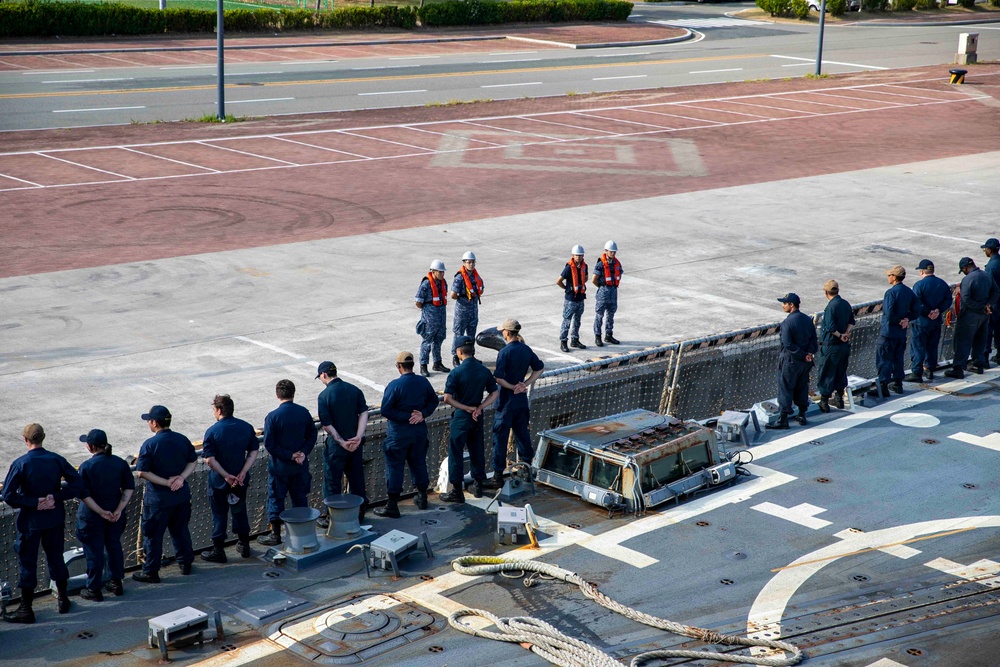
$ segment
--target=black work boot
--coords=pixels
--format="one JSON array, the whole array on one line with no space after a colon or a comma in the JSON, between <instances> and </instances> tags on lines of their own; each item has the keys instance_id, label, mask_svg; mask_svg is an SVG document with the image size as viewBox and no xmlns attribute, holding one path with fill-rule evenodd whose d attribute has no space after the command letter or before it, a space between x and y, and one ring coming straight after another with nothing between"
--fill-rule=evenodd
<instances>
[{"instance_id":1,"label":"black work boot","mask_svg":"<svg viewBox=\"0 0 1000 667\"><path fill-rule=\"evenodd\" d=\"M35 622L35 617L33 613L32 604L34 593L33 588L21 588L21 598L19 607L14 612L8 612L3 614L3 620L10 623L31 624Z\"/></svg>"},{"instance_id":2,"label":"black work boot","mask_svg":"<svg viewBox=\"0 0 1000 667\"><path fill-rule=\"evenodd\" d=\"M59 614L65 614L69 612L71 604L68 596L68 592L67 588L68 584L67 580L56 581L57 591L57 609Z\"/></svg>"},{"instance_id":3,"label":"black work boot","mask_svg":"<svg viewBox=\"0 0 1000 667\"><path fill-rule=\"evenodd\" d=\"M265 546L274 546L282 543L281 532L281 528L282 522L279 520L275 520L270 522L271 528L271 532L258 536L257 542Z\"/></svg>"},{"instance_id":4,"label":"black work boot","mask_svg":"<svg viewBox=\"0 0 1000 667\"><path fill-rule=\"evenodd\" d=\"M330 523L330 519L329 515L323 513L317 520L317 526L323 529L329 528Z\"/></svg>"},{"instance_id":5,"label":"black work boot","mask_svg":"<svg viewBox=\"0 0 1000 667\"><path fill-rule=\"evenodd\" d=\"M596 346L600 347L604 347L604 343L599 335L595 337L595 342Z\"/></svg>"},{"instance_id":6,"label":"black work boot","mask_svg":"<svg viewBox=\"0 0 1000 667\"><path fill-rule=\"evenodd\" d=\"M99 602L104 600L103 592L100 588L92 589L84 587L80 592L80 598L91 601Z\"/></svg>"},{"instance_id":7,"label":"black work boot","mask_svg":"<svg viewBox=\"0 0 1000 667\"><path fill-rule=\"evenodd\" d=\"M568 347L567 342L566 340L561 340L560 343L560 350L567 353L570 351Z\"/></svg>"},{"instance_id":8,"label":"black work boot","mask_svg":"<svg viewBox=\"0 0 1000 667\"><path fill-rule=\"evenodd\" d=\"M821 395L819 403L819 407L822 413L826 413L830 412L829 396L825 395Z\"/></svg>"},{"instance_id":9,"label":"black work boot","mask_svg":"<svg viewBox=\"0 0 1000 667\"><path fill-rule=\"evenodd\" d=\"M614 338L612 334L608 333L607 335L606 333L604 340L608 343L617 345L621 342L615 338Z\"/></svg>"},{"instance_id":10,"label":"black work boot","mask_svg":"<svg viewBox=\"0 0 1000 667\"><path fill-rule=\"evenodd\" d=\"M578 338L571 339L570 345L575 348L582 349L588 349Z\"/></svg>"},{"instance_id":11,"label":"black work boot","mask_svg":"<svg viewBox=\"0 0 1000 667\"><path fill-rule=\"evenodd\" d=\"M834 394L833 401L835 407L842 410L845 408L844 399L844 391L839 391Z\"/></svg>"},{"instance_id":12,"label":"black work boot","mask_svg":"<svg viewBox=\"0 0 1000 667\"><path fill-rule=\"evenodd\" d=\"M799 408L797 416L795 416L795 419L800 425L805 426L809 423L806 418L806 409L802 408Z\"/></svg>"},{"instance_id":13,"label":"black work boot","mask_svg":"<svg viewBox=\"0 0 1000 667\"><path fill-rule=\"evenodd\" d=\"M212 549L201 552L200 556L203 561L215 563L227 563L228 560L225 551L224 539L213 539L213 545Z\"/></svg>"},{"instance_id":14,"label":"black work boot","mask_svg":"<svg viewBox=\"0 0 1000 667\"><path fill-rule=\"evenodd\" d=\"M389 494L387 504L382 507L377 508L373 511L377 516L385 518L398 518L401 516L398 505L399 494Z\"/></svg>"},{"instance_id":15,"label":"black work boot","mask_svg":"<svg viewBox=\"0 0 1000 667\"><path fill-rule=\"evenodd\" d=\"M964 379L965 375L963 368L958 368L954 367L944 371L943 375L950 378L959 379Z\"/></svg>"},{"instance_id":16,"label":"black work boot","mask_svg":"<svg viewBox=\"0 0 1000 667\"><path fill-rule=\"evenodd\" d=\"M238 538L237 550L241 558L249 558L251 555L249 534L240 534Z\"/></svg>"},{"instance_id":17,"label":"black work boot","mask_svg":"<svg viewBox=\"0 0 1000 667\"><path fill-rule=\"evenodd\" d=\"M108 592L116 596L123 596L124 592L123 581L120 579L113 579L105 583L104 589Z\"/></svg>"},{"instance_id":18,"label":"black work boot","mask_svg":"<svg viewBox=\"0 0 1000 667\"><path fill-rule=\"evenodd\" d=\"M902 381L895 381L891 383L890 387L893 392L897 394L902 394L904 390L903 389Z\"/></svg>"},{"instance_id":19,"label":"black work boot","mask_svg":"<svg viewBox=\"0 0 1000 667\"><path fill-rule=\"evenodd\" d=\"M923 381L923 376L922 372L913 371L904 376L902 381L905 382L919 383Z\"/></svg>"},{"instance_id":20,"label":"black work boot","mask_svg":"<svg viewBox=\"0 0 1000 667\"><path fill-rule=\"evenodd\" d=\"M363 524L364 522L368 504L366 500L359 508L359 515L358 513L359 520L359 524Z\"/></svg>"},{"instance_id":21,"label":"black work boot","mask_svg":"<svg viewBox=\"0 0 1000 667\"><path fill-rule=\"evenodd\" d=\"M439 360L433 363L431 370L438 372L447 373L451 371Z\"/></svg>"},{"instance_id":22,"label":"black work boot","mask_svg":"<svg viewBox=\"0 0 1000 667\"><path fill-rule=\"evenodd\" d=\"M484 483L483 481L482 487L487 490L498 490L503 488L503 473L494 473L494 475L492 478L488 478Z\"/></svg>"},{"instance_id":23,"label":"black work boot","mask_svg":"<svg viewBox=\"0 0 1000 667\"><path fill-rule=\"evenodd\" d=\"M774 424L767 423L765 426L766 429L778 430L785 430L789 429L788 415L785 412L780 413L778 421Z\"/></svg>"},{"instance_id":24,"label":"black work boot","mask_svg":"<svg viewBox=\"0 0 1000 667\"><path fill-rule=\"evenodd\" d=\"M464 494L460 483L459 485L453 485L453 489L446 493L439 494L439 501L447 503L464 503L465 501Z\"/></svg>"},{"instance_id":25,"label":"black work boot","mask_svg":"<svg viewBox=\"0 0 1000 667\"><path fill-rule=\"evenodd\" d=\"M477 480L473 482L472 493L475 498L479 498L483 497L484 493L484 483Z\"/></svg>"},{"instance_id":26,"label":"black work boot","mask_svg":"<svg viewBox=\"0 0 1000 667\"><path fill-rule=\"evenodd\" d=\"M880 396L878 388L874 386L867 393L868 396L875 398L888 398L889 394L889 382L879 382L878 384L881 389L881 396Z\"/></svg>"},{"instance_id":27,"label":"black work boot","mask_svg":"<svg viewBox=\"0 0 1000 667\"><path fill-rule=\"evenodd\" d=\"M416 496L414 498L414 503L417 508L421 510L426 510L428 507L428 502L427 489L425 488L423 489L418 489Z\"/></svg>"},{"instance_id":28,"label":"black work boot","mask_svg":"<svg viewBox=\"0 0 1000 667\"><path fill-rule=\"evenodd\" d=\"M426 364L420 364L420 375L424 376L425 377L429 377L430 373Z\"/></svg>"}]
</instances>

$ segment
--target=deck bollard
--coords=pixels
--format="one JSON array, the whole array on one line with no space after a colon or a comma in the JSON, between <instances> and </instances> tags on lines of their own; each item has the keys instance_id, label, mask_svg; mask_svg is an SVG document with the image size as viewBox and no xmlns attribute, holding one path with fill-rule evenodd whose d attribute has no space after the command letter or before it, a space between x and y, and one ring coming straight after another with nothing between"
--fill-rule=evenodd
<instances>
[{"instance_id":1,"label":"deck bollard","mask_svg":"<svg viewBox=\"0 0 1000 667\"><path fill-rule=\"evenodd\" d=\"M307 507L287 509L280 514L280 518L284 523L287 530L289 543L288 550L293 553L305 553L319 549L319 543L316 534L316 521L320 515L319 510Z\"/></svg>"},{"instance_id":2,"label":"deck bollard","mask_svg":"<svg viewBox=\"0 0 1000 667\"><path fill-rule=\"evenodd\" d=\"M956 68L949 70L951 76L950 79L950 83L955 85L964 84L965 75L967 74L967 70Z\"/></svg>"}]
</instances>

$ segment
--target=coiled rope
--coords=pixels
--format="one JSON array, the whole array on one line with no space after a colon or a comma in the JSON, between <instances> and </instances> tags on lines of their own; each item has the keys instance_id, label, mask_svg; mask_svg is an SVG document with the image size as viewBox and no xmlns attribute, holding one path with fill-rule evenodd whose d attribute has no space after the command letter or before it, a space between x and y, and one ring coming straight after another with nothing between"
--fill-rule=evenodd
<instances>
[{"instance_id":1,"label":"coiled rope","mask_svg":"<svg viewBox=\"0 0 1000 667\"><path fill-rule=\"evenodd\" d=\"M613 611L643 624L710 644L778 649L792 655L751 656L717 652L677 649L654 650L636 655L629 665L636 667L649 660L660 658L690 658L779 667L797 664L804 657L800 649L786 642L722 634L705 629L681 624L644 613L623 605L598 591L596 587L576 574L553 565L534 561L485 556L465 556L452 561L454 571L469 576L481 576L511 571L532 572L543 578L547 577L578 585L584 596ZM596 647L566 635L544 621L529 617L498 617L484 610L465 608L449 615L449 624L461 632L498 641L518 643L552 663L564 667L621 667L621 663ZM489 620L499 631L478 630L459 621L465 616L476 616ZM525 586L532 586L536 577L532 575L525 580Z\"/></svg>"}]
</instances>

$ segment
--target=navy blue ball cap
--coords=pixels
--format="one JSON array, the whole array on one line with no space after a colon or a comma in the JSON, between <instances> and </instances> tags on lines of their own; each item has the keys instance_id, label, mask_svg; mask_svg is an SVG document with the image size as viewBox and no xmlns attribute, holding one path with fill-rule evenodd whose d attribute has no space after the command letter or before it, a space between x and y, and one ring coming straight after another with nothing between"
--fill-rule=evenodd
<instances>
[{"instance_id":1,"label":"navy blue ball cap","mask_svg":"<svg viewBox=\"0 0 1000 667\"><path fill-rule=\"evenodd\" d=\"M92 429L87 434L79 436L79 440L88 444L102 448L107 446L108 442L107 434L102 429Z\"/></svg>"},{"instance_id":2,"label":"navy blue ball cap","mask_svg":"<svg viewBox=\"0 0 1000 667\"><path fill-rule=\"evenodd\" d=\"M334 363L330 361L323 361L318 365L316 379L318 379L322 374L326 373L330 374L330 372L336 373L336 367Z\"/></svg>"},{"instance_id":3,"label":"navy blue ball cap","mask_svg":"<svg viewBox=\"0 0 1000 667\"><path fill-rule=\"evenodd\" d=\"M996 238L989 238L980 248L988 248L996 251L996 250L1000 249L1000 241Z\"/></svg>"},{"instance_id":4,"label":"navy blue ball cap","mask_svg":"<svg viewBox=\"0 0 1000 667\"><path fill-rule=\"evenodd\" d=\"M921 260L915 270L934 270L934 264L931 260L927 259Z\"/></svg>"},{"instance_id":5,"label":"navy blue ball cap","mask_svg":"<svg viewBox=\"0 0 1000 667\"><path fill-rule=\"evenodd\" d=\"M959 266L959 271L962 272L966 267L970 265L974 265L974 260L969 257L964 257L960 259Z\"/></svg>"},{"instance_id":6,"label":"navy blue ball cap","mask_svg":"<svg viewBox=\"0 0 1000 667\"><path fill-rule=\"evenodd\" d=\"M788 293L782 297L778 297L777 301L783 303L789 303L799 307L800 303L800 298L797 294L793 293Z\"/></svg>"},{"instance_id":7,"label":"navy blue ball cap","mask_svg":"<svg viewBox=\"0 0 1000 667\"><path fill-rule=\"evenodd\" d=\"M454 341L456 348L475 344L474 341L470 336L461 335L456 337Z\"/></svg>"},{"instance_id":8,"label":"navy blue ball cap","mask_svg":"<svg viewBox=\"0 0 1000 667\"><path fill-rule=\"evenodd\" d=\"M141 415L141 419L145 421L154 420L160 421L172 418L171 417L171 413L166 407L159 405L155 405L150 408L148 413Z\"/></svg>"}]
</instances>

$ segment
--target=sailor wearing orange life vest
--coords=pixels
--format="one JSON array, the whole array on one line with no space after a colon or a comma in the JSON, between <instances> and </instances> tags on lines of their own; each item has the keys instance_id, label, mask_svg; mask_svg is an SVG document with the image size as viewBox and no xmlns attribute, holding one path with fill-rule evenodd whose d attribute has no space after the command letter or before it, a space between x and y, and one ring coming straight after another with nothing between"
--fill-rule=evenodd
<instances>
[{"instance_id":1,"label":"sailor wearing orange life vest","mask_svg":"<svg viewBox=\"0 0 1000 667\"><path fill-rule=\"evenodd\" d=\"M420 350L420 374L427 377L429 373L427 366L432 353L434 361L432 370L446 373L450 370L443 365L441 355L441 347L446 337L446 320L447 284L444 278L445 266L441 260L435 260L431 263L429 272L422 280L415 296L415 305L421 312L421 318L416 327L417 332L422 338Z\"/></svg>"},{"instance_id":2,"label":"sailor wearing orange life vest","mask_svg":"<svg viewBox=\"0 0 1000 667\"><path fill-rule=\"evenodd\" d=\"M571 251L571 260L567 262L556 284L565 291L563 318L560 333L560 349L564 352L569 352L566 339L571 338L570 343L574 348L587 349L579 340L579 332L586 294L586 287L587 267L584 261L584 248L580 245L575 245Z\"/></svg>"},{"instance_id":3,"label":"sailor wearing orange life vest","mask_svg":"<svg viewBox=\"0 0 1000 667\"><path fill-rule=\"evenodd\" d=\"M462 267L454 276L451 287L451 296L455 303L455 307L453 323L453 342L452 347L453 365L456 369L461 363L457 355L457 342L461 336L468 336L474 341L476 337L479 313L478 308L484 289L484 282L476 270L476 255L470 251L464 254L462 258Z\"/></svg>"},{"instance_id":4,"label":"sailor wearing orange life vest","mask_svg":"<svg viewBox=\"0 0 1000 667\"><path fill-rule=\"evenodd\" d=\"M618 304L618 289L623 271L620 261L615 258L618 248L615 240L609 240L604 247L605 252L595 265L592 282L596 287L594 331L596 346L603 346L605 341L612 344L619 344L618 340L613 337L614 319ZM604 324L604 337L602 342L602 320Z\"/></svg>"}]
</instances>

